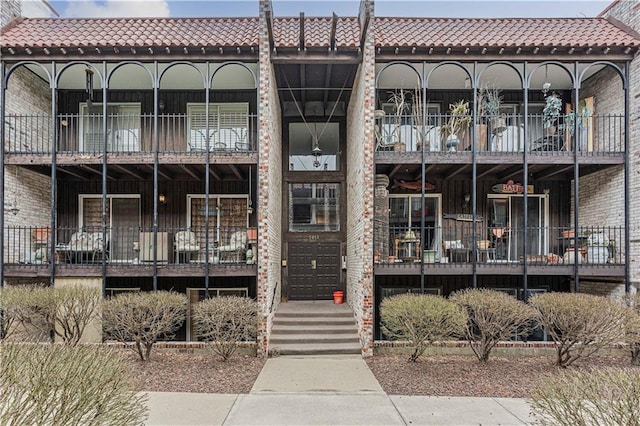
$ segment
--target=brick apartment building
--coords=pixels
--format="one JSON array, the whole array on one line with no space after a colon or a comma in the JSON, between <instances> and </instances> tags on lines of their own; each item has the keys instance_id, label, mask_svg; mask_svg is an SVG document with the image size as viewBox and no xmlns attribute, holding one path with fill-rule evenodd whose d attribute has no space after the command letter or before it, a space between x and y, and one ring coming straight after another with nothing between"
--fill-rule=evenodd
<instances>
[{"instance_id":1,"label":"brick apartment building","mask_svg":"<svg viewBox=\"0 0 640 426\"><path fill-rule=\"evenodd\" d=\"M35 282L97 286L107 294L133 290L171 289L187 293L193 302L207 295L240 294L256 298L260 311L259 349L267 350L272 322L281 302L330 299L334 290L343 290L357 322L363 355L370 355L379 336L376 312L381 298L404 291L447 294L465 287L492 287L524 299L538 291L576 291L610 295L634 291L640 286L640 74L640 1L616 1L597 18L547 19L450 19L375 17L373 1L362 1L358 17L274 17L269 0L260 0L258 17L177 19L22 19L19 1L3 2L0 53L3 206L0 281L6 285ZM193 341L189 321L177 338Z\"/></svg>"}]
</instances>

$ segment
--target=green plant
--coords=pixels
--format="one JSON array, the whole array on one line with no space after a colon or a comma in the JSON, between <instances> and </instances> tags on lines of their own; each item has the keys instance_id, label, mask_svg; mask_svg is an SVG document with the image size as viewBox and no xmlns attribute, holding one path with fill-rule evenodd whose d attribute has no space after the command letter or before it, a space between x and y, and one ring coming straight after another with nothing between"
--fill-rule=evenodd
<instances>
[{"instance_id":1,"label":"green plant","mask_svg":"<svg viewBox=\"0 0 640 426\"><path fill-rule=\"evenodd\" d=\"M441 133L443 137L449 137L454 136L461 139L471 123L472 118L469 113L469 101L461 100L453 104L450 104L449 115L446 123L441 127Z\"/></svg>"},{"instance_id":2,"label":"green plant","mask_svg":"<svg viewBox=\"0 0 640 426\"><path fill-rule=\"evenodd\" d=\"M250 340L255 338L257 327L257 303L251 299L243 297L231 296L233 297L219 297L207 299L199 302L192 312L198 337L204 341L211 342L211 346L216 354L220 355L225 361L236 351L239 342Z\"/></svg>"},{"instance_id":3,"label":"green plant","mask_svg":"<svg viewBox=\"0 0 640 426\"><path fill-rule=\"evenodd\" d=\"M547 376L536 384L533 389L531 402L534 409L534 414L540 424L547 425L617 425L640 426L640 371L636 369L603 369L605 370L582 371L577 372L563 371Z\"/></svg>"},{"instance_id":4,"label":"green plant","mask_svg":"<svg viewBox=\"0 0 640 426\"><path fill-rule=\"evenodd\" d=\"M501 89L494 86L490 87L486 84L483 84L478 91L478 107L479 105L478 115L482 118L487 118L489 119L501 116L501 111L500 109L502 104L503 98Z\"/></svg>"},{"instance_id":5,"label":"green plant","mask_svg":"<svg viewBox=\"0 0 640 426\"><path fill-rule=\"evenodd\" d=\"M624 337L625 308L611 299L603 297L580 293L562 293L552 292L534 296L528 302L539 311L539 322L545 327L549 337L555 343L557 357L556 362L559 367L567 367L580 358L589 356L612 343L622 341Z\"/></svg>"},{"instance_id":6,"label":"green plant","mask_svg":"<svg viewBox=\"0 0 640 426\"><path fill-rule=\"evenodd\" d=\"M557 122L560 116L562 105L562 101L560 97L557 93L553 92L545 97L545 105L543 109L543 119L544 127L547 128L557 124Z\"/></svg>"},{"instance_id":7,"label":"green plant","mask_svg":"<svg viewBox=\"0 0 640 426\"><path fill-rule=\"evenodd\" d=\"M87 347L81 346L0 343L0 425L133 425L142 424L146 418L145 396L134 392L134 382L128 365L113 350L100 346Z\"/></svg>"},{"instance_id":8,"label":"green plant","mask_svg":"<svg viewBox=\"0 0 640 426\"><path fill-rule=\"evenodd\" d=\"M449 299L459 305L467 314L467 321L465 334L474 353L480 362L487 362L491 351L499 341L512 339L517 333L528 333L531 329L536 313L530 306L503 292L487 289L464 289L453 294Z\"/></svg>"},{"instance_id":9,"label":"green plant","mask_svg":"<svg viewBox=\"0 0 640 426\"><path fill-rule=\"evenodd\" d=\"M380 313L383 332L391 339L408 341L413 349L409 361L414 362L423 354L427 347L435 341L443 340L462 335L466 321L466 315L456 304L440 296L411 294L401 294L384 299L380 306Z\"/></svg>"},{"instance_id":10,"label":"green plant","mask_svg":"<svg viewBox=\"0 0 640 426\"><path fill-rule=\"evenodd\" d=\"M148 361L154 344L160 340L167 340L173 338L175 331L185 322L187 309L187 295L164 291L157 292L123 293L105 301L103 305L103 329L106 339L111 339L121 342L128 348L136 351L142 361Z\"/></svg>"}]
</instances>

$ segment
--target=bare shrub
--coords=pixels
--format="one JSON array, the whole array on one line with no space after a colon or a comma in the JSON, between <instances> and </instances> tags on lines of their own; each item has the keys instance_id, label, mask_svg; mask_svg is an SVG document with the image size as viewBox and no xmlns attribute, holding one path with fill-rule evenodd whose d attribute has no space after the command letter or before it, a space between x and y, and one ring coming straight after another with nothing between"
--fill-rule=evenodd
<instances>
[{"instance_id":1,"label":"bare shrub","mask_svg":"<svg viewBox=\"0 0 640 426\"><path fill-rule=\"evenodd\" d=\"M534 414L541 425L617 425L640 426L640 371L636 369L610 369L583 372L573 371L564 371L546 377L535 385L532 394L532 405L534 409Z\"/></svg>"},{"instance_id":2,"label":"bare shrub","mask_svg":"<svg viewBox=\"0 0 640 426\"><path fill-rule=\"evenodd\" d=\"M631 361L633 365L640 365L640 291L634 295L628 294L623 299L624 304L628 308L625 323L625 340L629 345L631 357Z\"/></svg>"},{"instance_id":3,"label":"bare shrub","mask_svg":"<svg viewBox=\"0 0 640 426\"><path fill-rule=\"evenodd\" d=\"M19 321L17 315L15 300L19 300L21 288L19 287L2 287L0 290L0 340L4 340L8 339L17 332Z\"/></svg>"},{"instance_id":4,"label":"bare shrub","mask_svg":"<svg viewBox=\"0 0 640 426\"><path fill-rule=\"evenodd\" d=\"M141 424L146 418L145 398L140 394L135 394L130 370L120 357L109 349L98 346L88 347L76 346L1 343L0 348L0 425L126 425Z\"/></svg>"},{"instance_id":5,"label":"bare shrub","mask_svg":"<svg viewBox=\"0 0 640 426\"><path fill-rule=\"evenodd\" d=\"M443 340L462 335L466 321L466 315L456 304L440 296L412 294L401 294L384 299L381 303L380 310L382 330L389 338L399 340L407 340L413 349L409 361L415 362L432 342Z\"/></svg>"},{"instance_id":6,"label":"bare shrub","mask_svg":"<svg viewBox=\"0 0 640 426\"><path fill-rule=\"evenodd\" d=\"M467 321L465 335L474 353L480 362L487 362L492 350L498 342L512 339L518 332L525 333L530 333L533 324L533 320L537 315L536 311L526 304L503 292L487 289L464 289L453 294L449 299L466 311L467 315Z\"/></svg>"},{"instance_id":7,"label":"bare shrub","mask_svg":"<svg viewBox=\"0 0 640 426\"><path fill-rule=\"evenodd\" d=\"M173 292L159 291L157 292L147 292L123 293L103 302L103 329L106 339L112 339L123 343L127 347L137 352L141 360L145 361L149 359L154 344L158 341L172 339L176 330L183 324L186 318L187 306L187 299L186 295Z\"/></svg>"},{"instance_id":8,"label":"bare shrub","mask_svg":"<svg viewBox=\"0 0 640 426\"><path fill-rule=\"evenodd\" d=\"M566 368L579 358L589 356L612 343L622 341L624 337L624 330L625 308L609 298L579 293L546 293L533 296L529 302L539 313L539 320L546 329L548 335L555 343L557 355L556 365Z\"/></svg>"},{"instance_id":9,"label":"bare shrub","mask_svg":"<svg viewBox=\"0 0 640 426\"><path fill-rule=\"evenodd\" d=\"M19 322L21 326L20 331L26 335L26 340L54 340L54 336L58 336L65 344L76 345L80 340L88 324L97 317L102 297L99 289L82 286L58 287L26 286L16 286L4 289L9 294L7 313L13 317L13 322Z\"/></svg>"},{"instance_id":10,"label":"bare shrub","mask_svg":"<svg viewBox=\"0 0 640 426\"><path fill-rule=\"evenodd\" d=\"M210 342L214 352L226 360L236 352L239 342L250 340L255 338L257 327L257 303L251 299L243 297L232 296L211 298L199 302L194 309L193 316L198 337L205 341Z\"/></svg>"}]
</instances>

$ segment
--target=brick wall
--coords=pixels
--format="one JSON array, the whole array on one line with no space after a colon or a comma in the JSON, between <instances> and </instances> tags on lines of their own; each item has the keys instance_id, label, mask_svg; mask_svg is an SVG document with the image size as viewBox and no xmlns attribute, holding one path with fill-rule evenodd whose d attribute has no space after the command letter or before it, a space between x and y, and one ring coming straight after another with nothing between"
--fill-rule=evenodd
<instances>
[{"instance_id":1,"label":"brick wall","mask_svg":"<svg viewBox=\"0 0 640 426\"><path fill-rule=\"evenodd\" d=\"M627 257L631 268L631 284L640 289L640 220L640 196L637 190L640 186L640 55L638 53L631 63L630 70L629 94L630 104L630 146L629 150L630 160L630 224L630 246L631 251ZM617 2L610 10L606 11L605 16L613 18L623 23L637 32L640 32L640 0L625 0ZM608 198L604 204L610 203Z\"/></svg>"},{"instance_id":2,"label":"brick wall","mask_svg":"<svg viewBox=\"0 0 640 426\"><path fill-rule=\"evenodd\" d=\"M23 261L31 259L33 248L32 233L24 227L46 227L50 225L50 194L51 181L50 177L35 173L26 169L12 166L5 166L5 177L4 184L5 198L4 202L5 206L11 206L16 200L19 211L17 215L5 212L5 228L23 227L22 231L16 230L6 233L4 237L4 262L9 259ZM51 98L48 84L25 68L20 68L10 76L6 94L6 117L18 114L50 114ZM27 135L42 132L40 128L25 127L20 130ZM6 122L5 147L10 143L7 134L10 130Z\"/></svg>"},{"instance_id":3,"label":"brick wall","mask_svg":"<svg viewBox=\"0 0 640 426\"><path fill-rule=\"evenodd\" d=\"M282 280L281 271L282 235L282 148L281 113L274 70L271 64L265 10L272 8L269 0L260 0L261 29L259 55L259 159L258 182L258 259L257 298L261 315L258 333L258 352L262 357L268 354L268 344L273 315L280 301Z\"/></svg>"},{"instance_id":4,"label":"brick wall","mask_svg":"<svg viewBox=\"0 0 640 426\"><path fill-rule=\"evenodd\" d=\"M374 196L374 120L373 116L375 101L375 59L373 29L369 27L363 51L363 60L355 79L347 116L347 273L347 299L354 312L359 331L364 356L373 356L373 240ZM369 8L369 12L373 17L373 3L364 1L362 7Z\"/></svg>"}]
</instances>

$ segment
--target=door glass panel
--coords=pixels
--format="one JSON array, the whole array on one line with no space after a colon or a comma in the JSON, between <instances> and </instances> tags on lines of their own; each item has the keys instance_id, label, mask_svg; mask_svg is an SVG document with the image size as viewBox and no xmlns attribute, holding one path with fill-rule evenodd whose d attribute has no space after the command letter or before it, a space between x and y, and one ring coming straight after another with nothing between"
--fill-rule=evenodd
<instances>
[{"instance_id":1,"label":"door glass panel","mask_svg":"<svg viewBox=\"0 0 640 426\"><path fill-rule=\"evenodd\" d=\"M121 260L134 259L135 257L133 242L139 239L139 198L111 198L112 205L111 226L112 232L110 245L111 257L112 260Z\"/></svg>"},{"instance_id":2,"label":"door glass panel","mask_svg":"<svg viewBox=\"0 0 640 426\"><path fill-rule=\"evenodd\" d=\"M291 123L289 126L289 171L338 171L340 161L339 138L339 123Z\"/></svg>"},{"instance_id":3,"label":"door glass panel","mask_svg":"<svg viewBox=\"0 0 640 426\"><path fill-rule=\"evenodd\" d=\"M528 255L541 255L546 253L547 235L545 212L545 198L529 194L527 201L528 229L527 241L524 240L524 225L523 196L513 196L502 198L491 198L491 210L490 237L496 249L496 258L519 262L524 254L525 243Z\"/></svg>"},{"instance_id":4,"label":"door glass panel","mask_svg":"<svg viewBox=\"0 0 640 426\"><path fill-rule=\"evenodd\" d=\"M339 214L340 197L339 190L340 185L336 183L296 183L289 185L289 231L298 231L331 232L340 231Z\"/></svg>"}]
</instances>

